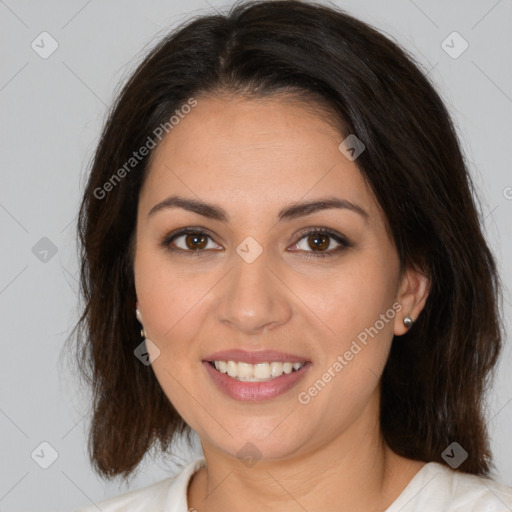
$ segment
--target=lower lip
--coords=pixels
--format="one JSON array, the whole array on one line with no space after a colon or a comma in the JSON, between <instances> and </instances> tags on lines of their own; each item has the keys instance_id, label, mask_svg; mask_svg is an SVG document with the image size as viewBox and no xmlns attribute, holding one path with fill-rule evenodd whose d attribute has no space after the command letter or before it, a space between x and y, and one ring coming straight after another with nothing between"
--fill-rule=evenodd
<instances>
[{"instance_id":1,"label":"lower lip","mask_svg":"<svg viewBox=\"0 0 512 512\"><path fill-rule=\"evenodd\" d=\"M203 365L210 376L219 389L227 395L236 400L256 402L271 399L285 393L295 386L312 365L308 362L298 370L288 374L284 374L271 380L263 382L245 382L234 379L227 374L222 373L216 370L209 362L203 361Z\"/></svg>"}]
</instances>

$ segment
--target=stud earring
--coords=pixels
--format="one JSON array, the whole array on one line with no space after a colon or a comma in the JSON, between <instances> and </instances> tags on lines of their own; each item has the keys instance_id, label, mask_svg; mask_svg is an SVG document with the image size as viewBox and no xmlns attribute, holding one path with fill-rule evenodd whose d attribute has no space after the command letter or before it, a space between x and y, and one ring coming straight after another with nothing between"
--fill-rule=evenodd
<instances>
[{"instance_id":1,"label":"stud earring","mask_svg":"<svg viewBox=\"0 0 512 512\"><path fill-rule=\"evenodd\" d=\"M150 365L160 356L160 351L158 347L147 337L146 332L143 326L143 321L142 316L140 311L137 307L135 311L137 319L141 325L141 329L140 333L143 339L134 351L135 356L146 366Z\"/></svg>"},{"instance_id":2,"label":"stud earring","mask_svg":"<svg viewBox=\"0 0 512 512\"><path fill-rule=\"evenodd\" d=\"M411 328L414 323L414 322L410 316L406 316L403 320L404 325L408 328Z\"/></svg>"},{"instance_id":3,"label":"stud earring","mask_svg":"<svg viewBox=\"0 0 512 512\"><path fill-rule=\"evenodd\" d=\"M137 307L136 311L136 315L137 319L142 326L142 317L142 316L139 309ZM141 337L145 339L146 337L146 333L144 328L142 327L140 333L141 333Z\"/></svg>"}]
</instances>

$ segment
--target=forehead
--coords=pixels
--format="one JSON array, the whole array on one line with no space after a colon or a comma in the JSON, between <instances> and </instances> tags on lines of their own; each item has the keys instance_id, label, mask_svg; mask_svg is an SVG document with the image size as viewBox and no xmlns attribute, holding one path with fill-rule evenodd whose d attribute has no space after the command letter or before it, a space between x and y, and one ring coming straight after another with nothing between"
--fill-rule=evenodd
<instances>
[{"instance_id":1,"label":"forehead","mask_svg":"<svg viewBox=\"0 0 512 512\"><path fill-rule=\"evenodd\" d=\"M141 202L148 206L180 191L190 197L196 197L241 208L250 206L263 211L273 212L284 204L333 195L356 203L370 213L376 208L372 194L355 163L348 159L337 149L344 136L325 117L325 111L310 104L306 106L296 102L274 98L262 100L249 100L237 97L221 98L204 97L197 100L197 104L169 133L154 151L148 176L141 194Z\"/></svg>"}]
</instances>

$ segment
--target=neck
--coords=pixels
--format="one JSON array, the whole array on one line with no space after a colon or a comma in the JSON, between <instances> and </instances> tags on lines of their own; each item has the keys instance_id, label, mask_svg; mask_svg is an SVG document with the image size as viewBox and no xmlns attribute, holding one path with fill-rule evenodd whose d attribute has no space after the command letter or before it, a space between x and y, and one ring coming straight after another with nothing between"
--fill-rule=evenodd
<instances>
[{"instance_id":1,"label":"neck","mask_svg":"<svg viewBox=\"0 0 512 512\"><path fill-rule=\"evenodd\" d=\"M200 512L218 512L228 510L242 510L249 512L274 509L280 512L303 510L323 510L381 512L391 505L424 463L400 457L387 446L381 435L378 416L363 413L345 431L319 446L310 447L308 452L301 451L285 459L262 459L251 467L202 440L206 465L194 476L188 490L188 506ZM368 404L368 411L378 411L378 407Z\"/></svg>"}]
</instances>

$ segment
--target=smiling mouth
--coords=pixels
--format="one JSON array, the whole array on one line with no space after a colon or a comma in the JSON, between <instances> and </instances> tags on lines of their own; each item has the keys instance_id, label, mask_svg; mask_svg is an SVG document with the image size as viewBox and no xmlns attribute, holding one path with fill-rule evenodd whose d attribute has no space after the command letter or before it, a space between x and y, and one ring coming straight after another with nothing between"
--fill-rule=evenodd
<instances>
[{"instance_id":1,"label":"smiling mouth","mask_svg":"<svg viewBox=\"0 0 512 512\"><path fill-rule=\"evenodd\" d=\"M272 380L282 376L300 371L307 363L307 361L287 362L281 362L277 361L269 362L265 362L254 364L232 361L233 360L225 361L217 360L207 362L220 373L223 373L236 380L244 382L264 382Z\"/></svg>"}]
</instances>

